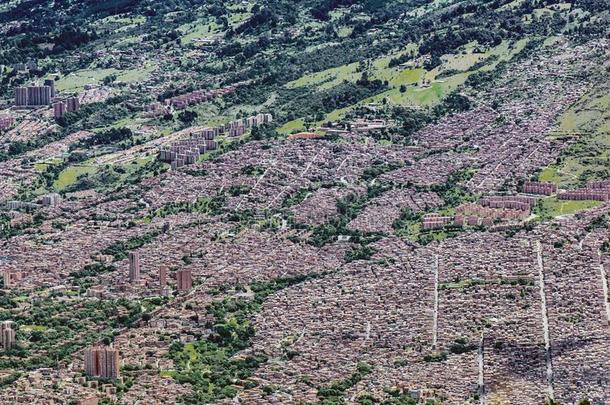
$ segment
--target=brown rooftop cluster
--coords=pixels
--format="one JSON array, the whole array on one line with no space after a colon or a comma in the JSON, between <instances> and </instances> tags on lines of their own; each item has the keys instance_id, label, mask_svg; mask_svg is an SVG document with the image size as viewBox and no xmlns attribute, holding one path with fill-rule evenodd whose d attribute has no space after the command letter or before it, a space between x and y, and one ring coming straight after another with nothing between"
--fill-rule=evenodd
<instances>
[{"instance_id":1,"label":"brown rooftop cluster","mask_svg":"<svg viewBox=\"0 0 610 405\"><path fill-rule=\"evenodd\" d=\"M372 199L360 214L348 224L348 228L365 232L384 232L391 233L393 230L393 224L400 216L403 210L409 210L415 213L425 212L442 205L442 200L435 192L419 192L414 189L404 188L398 188L381 194L381 196Z\"/></svg>"},{"instance_id":2,"label":"brown rooftop cluster","mask_svg":"<svg viewBox=\"0 0 610 405\"><path fill-rule=\"evenodd\" d=\"M15 118L11 115L0 115L0 130L6 130L12 127L15 123Z\"/></svg>"},{"instance_id":3,"label":"brown rooftop cluster","mask_svg":"<svg viewBox=\"0 0 610 405\"><path fill-rule=\"evenodd\" d=\"M482 100L502 100L497 110L480 105L475 113L453 114L415 135L413 148L375 143L292 140L251 142L220 157L146 179L109 194L89 191L68 194L58 203L41 208L41 223L31 227L32 214L14 211L7 215L16 224L24 224L23 232L2 242L0 252L3 274L22 272L18 285L24 292L51 293L60 301L135 299L167 295L167 282L184 291L149 313L151 318L115 331L114 342L133 380L119 398L124 403L175 403L194 388L161 373L177 369L168 353L173 342L200 342L214 332L208 327L214 319L205 308L214 301L252 298L251 284L295 276L318 276L274 292L261 303L261 311L248 317L256 332L251 345L233 358L263 353L271 359L254 370L248 385L235 385L238 395L223 402L264 403L320 403L321 388L348 379L355 383L343 392L349 403L368 393L383 402L397 392L421 401L438 398L453 404L508 398L519 404L544 403L550 391L563 403L576 403L586 395L593 403L610 403L608 368L610 361L608 289L610 258L606 248L610 233L599 219L609 214L609 204L506 236L499 232L482 232L474 226L517 222L529 216L535 198L516 195L520 182L556 158L565 146L546 137L559 113L586 89L586 73L574 79L565 75L568 64L552 56L539 68L524 62L507 72ZM114 354L102 363L92 352L109 348L90 347L66 365L29 371L0 393L10 403L63 402L96 397L117 401L116 388L82 376L82 363L91 375L118 375ZM307 242L313 229L292 229L286 225L290 217L316 227L338 218L337 200L353 194L363 199L369 186L380 183L388 190L368 200L349 225L351 229L379 233L379 240L370 244L373 258L346 263L345 252L355 244L330 242L321 249ZM428 224L466 224L457 236L423 246L394 236L393 222L406 209L422 214ZM435 191L458 184L483 197L480 202L456 207L456 217L428 213L445 204ZM10 196L23 179L37 178L19 160L0 162L0 191ZM73 274L96 262L117 268L92 277L87 296L74 296ZM220 196L226 201L222 215L188 212L200 199ZM562 47L560 43L548 52L581 60L588 46ZM69 144L62 140L24 156L49 156L67 150ZM367 170L381 162L396 168L370 181ZM253 221L230 222L223 213L249 212ZM27 314L40 298L37 294L14 310ZM130 246L131 255L112 255L104 249ZM61 344L71 344L106 325L103 320L82 335ZM505 90L516 82L523 87L518 98ZM358 379L351 379L364 362L371 368ZM605 191L606 181L588 184L587 189ZM542 69L553 76L553 82L536 80ZM67 135L73 141L89 135L79 133ZM147 242L134 249L132 243L143 239ZM565 86L566 80L575 80L575 86Z\"/></svg>"},{"instance_id":4,"label":"brown rooftop cluster","mask_svg":"<svg viewBox=\"0 0 610 405\"><path fill-rule=\"evenodd\" d=\"M292 134L288 136L288 139L313 139L321 137L322 136L313 132L300 132L298 133Z\"/></svg>"}]
</instances>

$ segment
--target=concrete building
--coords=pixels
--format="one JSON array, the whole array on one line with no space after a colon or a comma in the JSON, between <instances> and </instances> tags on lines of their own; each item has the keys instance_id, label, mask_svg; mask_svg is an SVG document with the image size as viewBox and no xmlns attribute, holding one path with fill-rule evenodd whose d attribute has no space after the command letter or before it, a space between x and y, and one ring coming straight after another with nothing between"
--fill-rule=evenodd
<instances>
[{"instance_id":1,"label":"concrete building","mask_svg":"<svg viewBox=\"0 0 610 405\"><path fill-rule=\"evenodd\" d=\"M51 94L51 87L47 86L29 86L27 89L27 94L28 100L27 105L32 106L37 106L50 105L52 97Z\"/></svg>"},{"instance_id":2,"label":"concrete building","mask_svg":"<svg viewBox=\"0 0 610 405\"><path fill-rule=\"evenodd\" d=\"M50 105L54 94L54 84L53 87L45 85L43 86L38 86L18 87L15 91L15 102L16 106L39 106Z\"/></svg>"},{"instance_id":3,"label":"concrete building","mask_svg":"<svg viewBox=\"0 0 610 405\"><path fill-rule=\"evenodd\" d=\"M22 278L22 274L20 271L10 270L5 270L3 276L4 289L8 289L18 287L19 283L20 282Z\"/></svg>"},{"instance_id":4,"label":"concrete building","mask_svg":"<svg viewBox=\"0 0 610 405\"><path fill-rule=\"evenodd\" d=\"M16 341L15 334L14 322L10 321L5 321L0 324L0 345L3 350L7 350L13 347Z\"/></svg>"},{"instance_id":5,"label":"concrete building","mask_svg":"<svg viewBox=\"0 0 610 405\"><path fill-rule=\"evenodd\" d=\"M59 194L55 193L51 193L44 196L43 195L42 201L42 205L46 207L53 207L57 206L60 202L61 201L61 197Z\"/></svg>"},{"instance_id":6,"label":"concrete building","mask_svg":"<svg viewBox=\"0 0 610 405\"><path fill-rule=\"evenodd\" d=\"M44 86L46 86L50 87L51 91L51 98L54 98L56 95L55 85L55 81L52 79L48 79L44 81Z\"/></svg>"},{"instance_id":7,"label":"concrete building","mask_svg":"<svg viewBox=\"0 0 610 405\"><path fill-rule=\"evenodd\" d=\"M13 69L19 72L23 72L26 71L26 64L22 62L20 63L16 63L12 65L11 64L12 69Z\"/></svg>"},{"instance_id":8,"label":"concrete building","mask_svg":"<svg viewBox=\"0 0 610 405\"><path fill-rule=\"evenodd\" d=\"M188 139L183 139L173 143L169 146L165 145L159 148L158 159L171 164L171 169L176 170L186 165L190 165L196 163L200 155L208 151L217 149L218 143L214 140L215 136L226 133L232 137L237 137L243 135L247 129L259 125L272 122L273 118L271 114L257 114L259 115L233 121L221 126L209 128L200 128L191 130Z\"/></svg>"},{"instance_id":9,"label":"concrete building","mask_svg":"<svg viewBox=\"0 0 610 405\"><path fill-rule=\"evenodd\" d=\"M557 187L555 184L547 182L525 182L523 186L523 192L530 194L540 194L549 196L557 191Z\"/></svg>"},{"instance_id":10,"label":"concrete building","mask_svg":"<svg viewBox=\"0 0 610 405\"><path fill-rule=\"evenodd\" d=\"M129 278L130 282L136 282L140 280L140 254L137 252L129 252Z\"/></svg>"},{"instance_id":11,"label":"concrete building","mask_svg":"<svg viewBox=\"0 0 610 405\"><path fill-rule=\"evenodd\" d=\"M68 112L74 112L80 110L80 102L78 97L70 97L62 101L59 101L53 104L54 110L54 116L56 119L64 116Z\"/></svg>"},{"instance_id":12,"label":"concrete building","mask_svg":"<svg viewBox=\"0 0 610 405\"><path fill-rule=\"evenodd\" d=\"M84 363L85 373L90 376L112 379L116 379L119 377L120 361L119 350L111 347L91 347L93 348L86 349L84 353Z\"/></svg>"},{"instance_id":13,"label":"concrete building","mask_svg":"<svg viewBox=\"0 0 610 405\"><path fill-rule=\"evenodd\" d=\"M606 201L610 201L610 190L600 189L583 188L578 190L570 191L563 192L558 195L558 200L583 200Z\"/></svg>"},{"instance_id":14,"label":"concrete building","mask_svg":"<svg viewBox=\"0 0 610 405\"><path fill-rule=\"evenodd\" d=\"M26 87L17 87L15 91L15 105L18 106L27 106L28 104L28 92Z\"/></svg>"},{"instance_id":15,"label":"concrete building","mask_svg":"<svg viewBox=\"0 0 610 405\"><path fill-rule=\"evenodd\" d=\"M55 120L63 117L67 111L66 104L62 101L58 101L53 104L54 116Z\"/></svg>"},{"instance_id":16,"label":"concrete building","mask_svg":"<svg viewBox=\"0 0 610 405\"><path fill-rule=\"evenodd\" d=\"M165 288L167 281L168 268L165 266L161 266L159 269L159 281L161 289Z\"/></svg>"},{"instance_id":17,"label":"concrete building","mask_svg":"<svg viewBox=\"0 0 610 405\"><path fill-rule=\"evenodd\" d=\"M9 210L20 210L24 209L26 210L30 209L34 209L38 207L37 204L16 200L11 200L6 202L5 207Z\"/></svg>"},{"instance_id":18,"label":"concrete building","mask_svg":"<svg viewBox=\"0 0 610 405\"><path fill-rule=\"evenodd\" d=\"M180 270L176 273L177 281L177 287L178 291L187 291L191 289L192 287L192 274L191 270Z\"/></svg>"},{"instance_id":19,"label":"concrete building","mask_svg":"<svg viewBox=\"0 0 610 405\"><path fill-rule=\"evenodd\" d=\"M80 108L80 103L78 97L73 96L75 97L70 97L67 99L65 101L68 113L69 112L74 112L79 110Z\"/></svg>"}]
</instances>

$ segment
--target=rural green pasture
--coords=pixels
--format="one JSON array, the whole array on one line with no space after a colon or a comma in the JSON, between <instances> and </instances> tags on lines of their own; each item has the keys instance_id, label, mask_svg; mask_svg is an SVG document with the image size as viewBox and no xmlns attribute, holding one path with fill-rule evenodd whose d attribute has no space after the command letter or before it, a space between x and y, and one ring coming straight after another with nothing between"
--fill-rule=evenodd
<instances>
[{"instance_id":1,"label":"rural green pasture","mask_svg":"<svg viewBox=\"0 0 610 405\"><path fill-rule=\"evenodd\" d=\"M113 68L85 69L76 71L66 75L57 80L55 84L57 90L62 91L83 91L86 84L100 84L105 77L112 75L116 75L116 81L127 83L139 82L147 79L152 73L157 66L152 62L147 62L142 67L125 70L120 70ZM47 78L51 79L55 77L52 75Z\"/></svg>"},{"instance_id":2,"label":"rural green pasture","mask_svg":"<svg viewBox=\"0 0 610 405\"><path fill-rule=\"evenodd\" d=\"M590 180L607 178L610 174L610 86L606 85L585 95L566 111L560 118L558 124L558 134L572 135L576 140L563 152L559 161L543 169L539 176L539 181L547 181L555 183L562 187L580 187Z\"/></svg>"},{"instance_id":3,"label":"rural green pasture","mask_svg":"<svg viewBox=\"0 0 610 405\"><path fill-rule=\"evenodd\" d=\"M593 208L601 204L601 202L588 200L580 201L559 200L554 196L552 197L548 197L540 200L536 212L540 217L545 218L549 217L553 218L565 215L571 215L583 210Z\"/></svg>"},{"instance_id":4,"label":"rural green pasture","mask_svg":"<svg viewBox=\"0 0 610 405\"><path fill-rule=\"evenodd\" d=\"M477 45L473 43L465 46L465 53L446 55L442 57L442 65L428 72L420 67L388 66L391 59L403 53L414 51L417 47L412 43L400 52L374 60L370 64L370 75L372 79L388 80L389 89L379 94L365 99L354 105L331 112L321 121L314 124L319 125L324 121L334 121L340 119L349 111L359 105L364 105L370 103L380 103L384 99L395 105L418 107L432 106L439 103L445 96L455 90L465 82L470 75L478 71L489 71L494 69L500 62L509 60L527 44L528 40L522 40L515 42L505 41L495 47L480 53L471 53ZM345 81L355 82L362 75L358 71L359 63L353 63L314 73L307 74L296 80L286 84L287 88L310 87L317 91L329 89ZM305 129L305 123L303 117L284 124L278 131L285 134ZM436 78L442 71L450 71L454 73L442 78ZM472 69L478 62L482 62L482 66L477 69ZM407 87L401 92L401 86ZM429 84L422 84L425 79ZM483 62L489 59L489 64Z\"/></svg>"}]
</instances>

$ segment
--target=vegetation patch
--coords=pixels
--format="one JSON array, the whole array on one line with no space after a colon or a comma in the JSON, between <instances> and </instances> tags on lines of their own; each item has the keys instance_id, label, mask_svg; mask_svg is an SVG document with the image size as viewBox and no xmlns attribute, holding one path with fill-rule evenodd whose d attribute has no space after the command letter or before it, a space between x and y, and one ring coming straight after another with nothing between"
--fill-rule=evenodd
<instances>
[{"instance_id":1,"label":"vegetation patch","mask_svg":"<svg viewBox=\"0 0 610 405\"><path fill-rule=\"evenodd\" d=\"M585 201L561 200L557 199L557 197L548 197L540 200L535 208L534 213L542 219L550 219L565 215L572 215L584 210L596 207L602 203L599 201L583 200Z\"/></svg>"},{"instance_id":2,"label":"vegetation patch","mask_svg":"<svg viewBox=\"0 0 610 405\"><path fill-rule=\"evenodd\" d=\"M256 383L250 378L258 367L268 360L264 354L252 354L245 356L235 356L238 352L249 347L256 330L251 323L252 317L261 310L263 303L268 296L278 291L324 275L306 275L278 279L268 282L257 282L249 286L254 294L252 298L228 298L214 302L207 307L207 313L214 319L207 324L213 333L209 336L187 345L177 342L172 344L169 355L175 363L176 367L170 375L180 382L193 384L194 393L182 399L187 404L209 403L237 395L239 389L255 387Z\"/></svg>"}]
</instances>

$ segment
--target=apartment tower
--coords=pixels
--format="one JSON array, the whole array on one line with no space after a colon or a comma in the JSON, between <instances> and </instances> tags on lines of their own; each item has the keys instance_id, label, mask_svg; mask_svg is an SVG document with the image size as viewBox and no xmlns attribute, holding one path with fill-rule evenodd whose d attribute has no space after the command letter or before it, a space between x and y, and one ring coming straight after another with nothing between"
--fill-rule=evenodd
<instances>
[{"instance_id":1,"label":"apartment tower","mask_svg":"<svg viewBox=\"0 0 610 405\"><path fill-rule=\"evenodd\" d=\"M119 350L111 347L93 347L85 350L84 355L84 363L85 373L90 376L111 379L116 379L119 377L120 361Z\"/></svg>"},{"instance_id":2,"label":"apartment tower","mask_svg":"<svg viewBox=\"0 0 610 405\"><path fill-rule=\"evenodd\" d=\"M130 282L135 282L140 280L140 254L137 252L130 252L129 255L129 278Z\"/></svg>"},{"instance_id":3,"label":"apartment tower","mask_svg":"<svg viewBox=\"0 0 610 405\"><path fill-rule=\"evenodd\" d=\"M177 289L180 291L187 291L191 289L192 287L192 274L191 270L180 270L176 273L177 277Z\"/></svg>"}]
</instances>

